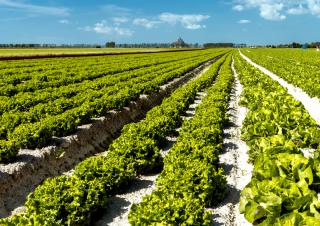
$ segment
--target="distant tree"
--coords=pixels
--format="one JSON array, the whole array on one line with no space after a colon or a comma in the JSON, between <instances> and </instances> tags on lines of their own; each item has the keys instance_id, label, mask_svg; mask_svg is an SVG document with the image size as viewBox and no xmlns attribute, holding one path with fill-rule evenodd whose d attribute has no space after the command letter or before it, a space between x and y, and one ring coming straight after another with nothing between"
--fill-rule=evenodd
<instances>
[{"instance_id":1,"label":"distant tree","mask_svg":"<svg viewBox=\"0 0 320 226\"><path fill-rule=\"evenodd\" d=\"M112 42L107 42L106 45L107 48L115 48L116 45L115 42L111 41Z\"/></svg>"},{"instance_id":2,"label":"distant tree","mask_svg":"<svg viewBox=\"0 0 320 226\"><path fill-rule=\"evenodd\" d=\"M204 48L217 48L230 47L234 47L234 44L232 43L205 43L203 44Z\"/></svg>"},{"instance_id":3,"label":"distant tree","mask_svg":"<svg viewBox=\"0 0 320 226\"><path fill-rule=\"evenodd\" d=\"M290 46L290 44L281 44L277 45L277 48L289 48Z\"/></svg>"},{"instance_id":4,"label":"distant tree","mask_svg":"<svg viewBox=\"0 0 320 226\"><path fill-rule=\"evenodd\" d=\"M299 43L293 42L291 45L292 48L300 48L303 46Z\"/></svg>"},{"instance_id":5,"label":"distant tree","mask_svg":"<svg viewBox=\"0 0 320 226\"><path fill-rule=\"evenodd\" d=\"M316 48L320 46L320 42L313 42L309 44L309 48Z\"/></svg>"},{"instance_id":6,"label":"distant tree","mask_svg":"<svg viewBox=\"0 0 320 226\"><path fill-rule=\"evenodd\" d=\"M194 49L195 48L199 48L200 47L199 43L194 43L196 44L193 44Z\"/></svg>"}]
</instances>

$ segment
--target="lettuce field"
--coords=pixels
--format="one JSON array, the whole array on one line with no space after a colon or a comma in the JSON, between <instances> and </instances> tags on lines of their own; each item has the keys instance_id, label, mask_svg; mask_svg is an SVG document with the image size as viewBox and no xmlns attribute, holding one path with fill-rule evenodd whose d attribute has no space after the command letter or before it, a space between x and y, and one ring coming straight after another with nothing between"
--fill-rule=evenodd
<instances>
[{"instance_id":1,"label":"lettuce field","mask_svg":"<svg viewBox=\"0 0 320 226\"><path fill-rule=\"evenodd\" d=\"M18 59L1 59L0 65L0 225L46 225L240 225L279 225L295 226L320 225L320 56L318 52L287 49L245 49L217 48L176 51L123 53L114 55L45 57L46 53L41 53L41 59L29 55L23 60L23 51Z\"/></svg>"}]
</instances>

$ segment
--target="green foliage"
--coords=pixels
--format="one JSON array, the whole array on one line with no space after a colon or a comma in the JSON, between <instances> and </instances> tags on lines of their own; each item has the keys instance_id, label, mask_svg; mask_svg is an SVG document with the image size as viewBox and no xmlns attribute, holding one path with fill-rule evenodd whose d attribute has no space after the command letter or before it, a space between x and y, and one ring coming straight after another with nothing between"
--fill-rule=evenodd
<instances>
[{"instance_id":1,"label":"green foliage","mask_svg":"<svg viewBox=\"0 0 320 226\"><path fill-rule=\"evenodd\" d=\"M37 218L43 219L47 218L52 220L55 224L66 225L79 225L88 224L90 219L91 213L95 211L106 204L107 198L104 186L102 182L98 180L85 181L77 179L77 177L72 177L60 176L52 179L48 179L32 193L28 197L26 204L25 203L29 215L32 220L34 214Z\"/></svg>"},{"instance_id":2,"label":"green foliage","mask_svg":"<svg viewBox=\"0 0 320 226\"><path fill-rule=\"evenodd\" d=\"M129 216L129 221L131 225L199 225L211 225L212 221L211 215L208 211L204 213L202 201L193 196L191 192L167 194L162 194L164 193L156 191L149 195L145 196L142 202L138 205L134 204L131 208Z\"/></svg>"},{"instance_id":3,"label":"green foliage","mask_svg":"<svg viewBox=\"0 0 320 226\"><path fill-rule=\"evenodd\" d=\"M128 163L134 165L134 168L138 174L144 173L153 172L162 167L162 160L160 152L154 140L147 137L143 137L138 135L129 136L132 134L123 133L123 135L118 138L109 148L110 153L108 156L108 158L111 154L111 158L117 158L124 157Z\"/></svg>"},{"instance_id":4,"label":"green foliage","mask_svg":"<svg viewBox=\"0 0 320 226\"><path fill-rule=\"evenodd\" d=\"M226 179L221 168L219 168L219 160L218 156L222 148L222 143L223 127L227 118L226 114L233 80L233 76L230 65L231 61L231 56L229 55L222 67L219 75L214 85L208 89L207 95L196 109L195 116L188 121L184 121L177 141L166 156L164 160L164 169L159 176L156 183L157 187L150 195L145 196L140 204L132 206L129 215L129 220L132 225L212 225L212 218L210 213L205 211L205 207L209 207L220 202L224 198L226 189Z\"/></svg>"},{"instance_id":5,"label":"green foliage","mask_svg":"<svg viewBox=\"0 0 320 226\"><path fill-rule=\"evenodd\" d=\"M90 122L90 118L105 116L109 110L122 110L129 102L137 99L140 94L147 94L158 91L161 85L165 84L169 81L182 75L203 63L227 51L222 50L195 51L180 53L165 53L153 54L151 60L149 55L145 55L122 57L113 57L87 58L87 62L76 63L81 60L76 58L68 59L64 62L59 62L58 66L47 66L41 63L21 65L7 65L0 73L0 126L0 149L0 162L13 160L20 148L40 148L47 144L53 136L64 136L75 132L79 125Z\"/></svg>"},{"instance_id":6,"label":"green foliage","mask_svg":"<svg viewBox=\"0 0 320 226\"><path fill-rule=\"evenodd\" d=\"M306 181L302 180L296 183L284 178L278 177L274 177L270 180L259 180L253 179L241 193L240 206L240 211L245 213L245 216L250 223L261 223L265 220L270 223L271 218L274 222L278 218L282 217L285 214L296 212L301 213L307 213L309 217L316 217L319 221L319 208L311 208L314 206L319 206L320 202L318 201L316 192L309 189Z\"/></svg>"},{"instance_id":7,"label":"green foliage","mask_svg":"<svg viewBox=\"0 0 320 226\"><path fill-rule=\"evenodd\" d=\"M319 148L320 140L320 130L315 122L304 108L302 104L289 95L285 89L266 75L249 65L237 55L235 66L239 74L240 80L244 87L241 101L249 110L242 128L242 137L247 143L250 148L249 152L250 158L254 165L252 180L241 193L240 202L240 210L249 222L258 225L319 225L320 217L320 203L317 196L320 178L319 169L319 151L315 151L314 157L309 159L304 157L300 148Z\"/></svg>"},{"instance_id":8,"label":"green foliage","mask_svg":"<svg viewBox=\"0 0 320 226\"><path fill-rule=\"evenodd\" d=\"M117 192L124 187L128 186L136 174L135 172L133 163L129 162L132 160L120 155L115 156L110 154L111 155L88 158L76 166L73 176L81 180L89 182L95 180L99 180L103 184L104 188L104 192L108 194L113 194Z\"/></svg>"},{"instance_id":9,"label":"green foliage","mask_svg":"<svg viewBox=\"0 0 320 226\"><path fill-rule=\"evenodd\" d=\"M289 83L298 87L302 89L312 97L316 97L320 98L320 79L318 55L320 55L316 52L310 51L297 50L289 49L253 49L252 51L248 52L245 51L244 54L251 58L255 62L267 68L275 73L284 79Z\"/></svg>"},{"instance_id":10,"label":"green foliage","mask_svg":"<svg viewBox=\"0 0 320 226\"><path fill-rule=\"evenodd\" d=\"M161 170L163 166L163 161L159 151L165 138L175 132L175 129L181 125L180 115L184 113L189 104L194 101L197 92L211 85L220 66L224 62L225 56L212 65L206 73L178 89L159 106L148 112L145 120L127 125L123 128L120 136L112 142L107 154L88 158L77 166L71 177L62 176L49 179L36 188L35 192L28 196L26 204L27 211L23 214L2 221L7 224L54 225L89 225L94 213L98 210L104 208L108 197L126 188L136 176ZM174 203L179 208L187 208L185 214L174 213L174 218L182 222L185 217L189 225L206 223L210 221L210 215L197 207L203 207L203 202L210 204L221 199L224 193L226 182L221 170L217 169L219 146L209 145L210 142L221 141L221 133L214 126L207 131L201 131L205 138L202 146L198 146L198 150L194 152L194 161L181 159L181 165L186 164L187 168L191 167L185 177L185 183L189 185L184 188L185 200L193 203ZM186 173L180 168L180 179ZM200 143L201 136L195 136L196 142ZM167 173L173 179L175 172ZM46 125L39 125L39 128L47 128ZM29 133L31 138L37 134ZM182 184L174 183L177 188ZM191 189L195 190L189 194ZM192 197L196 197L195 202Z\"/></svg>"}]
</instances>

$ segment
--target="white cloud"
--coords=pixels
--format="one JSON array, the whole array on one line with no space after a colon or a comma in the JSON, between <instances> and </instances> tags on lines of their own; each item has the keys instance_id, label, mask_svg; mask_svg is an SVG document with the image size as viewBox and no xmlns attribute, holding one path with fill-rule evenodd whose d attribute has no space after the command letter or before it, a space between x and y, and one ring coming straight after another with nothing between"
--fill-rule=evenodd
<instances>
[{"instance_id":1,"label":"white cloud","mask_svg":"<svg viewBox=\"0 0 320 226\"><path fill-rule=\"evenodd\" d=\"M133 34L135 32L129 29L117 27L114 27L114 31L119 35L124 36L132 36Z\"/></svg>"},{"instance_id":2,"label":"white cloud","mask_svg":"<svg viewBox=\"0 0 320 226\"><path fill-rule=\"evenodd\" d=\"M242 11L248 9L252 9L257 8L260 12L260 16L267 20L280 21L286 19L287 15L300 15L309 14L314 15L320 17L320 0L233 0L233 10L238 11Z\"/></svg>"},{"instance_id":3,"label":"white cloud","mask_svg":"<svg viewBox=\"0 0 320 226\"><path fill-rule=\"evenodd\" d=\"M87 26L83 28L78 28L81 30L87 31L90 32L94 32L98 34L106 34L110 35L114 34L122 36L132 36L134 32L131 30L126 28L122 28L117 26L112 26L108 25L107 21L103 20L101 22L97 22L94 26Z\"/></svg>"},{"instance_id":4,"label":"white cloud","mask_svg":"<svg viewBox=\"0 0 320 226\"><path fill-rule=\"evenodd\" d=\"M161 23L161 21L151 20L144 18L137 18L133 20L133 24L142 26L148 29L155 27L156 25Z\"/></svg>"},{"instance_id":5,"label":"white cloud","mask_svg":"<svg viewBox=\"0 0 320 226\"><path fill-rule=\"evenodd\" d=\"M183 26L183 27L187 29L194 30L204 28L207 26L201 24L202 21L206 20L211 17L207 15L195 14L183 14L165 13L161 13L161 14L151 19L143 18L137 18L133 20L133 24L142 26L148 29L150 29L156 27L156 25L161 24L166 24L175 25L179 24Z\"/></svg>"},{"instance_id":6,"label":"white cloud","mask_svg":"<svg viewBox=\"0 0 320 226\"><path fill-rule=\"evenodd\" d=\"M97 33L104 34L112 33L112 29L113 31L112 27L108 26L105 21L101 21L101 22L96 23L92 28L93 31Z\"/></svg>"},{"instance_id":7,"label":"white cloud","mask_svg":"<svg viewBox=\"0 0 320 226\"><path fill-rule=\"evenodd\" d=\"M240 5L235 5L234 7L233 5L233 10L238 11L243 11L244 10L244 6Z\"/></svg>"},{"instance_id":8,"label":"white cloud","mask_svg":"<svg viewBox=\"0 0 320 226\"><path fill-rule=\"evenodd\" d=\"M115 17L111 19L113 20L113 22L118 25L129 22L129 19L126 17Z\"/></svg>"},{"instance_id":9,"label":"white cloud","mask_svg":"<svg viewBox=\"0 0 320 226\"><path fill-rule=\"evenodd\" d=\"M251 23L251 21L246 19L241 19L243 20L239 20L238 23L241 24L247 24Z\"/></svg>"},{"instance_id":10,"label":"white cloud","mask_svg":"<svg viewBox=\"0 0 320 226\"><path fill-rule=\"evenodd\" d=\"M58 23L65 24L70 24L70 21L66 19L62 19L58 21L60 22Z\"/></svg>"},{"instance_id":11,"label":"white cloud","mask_svg":"<svg viewBox=\"0 0 320 226\"><path fill-rule=\"evenodd\" d=\"M283 8L283 4L262 4L260 7L260 16L267 20L278 21L280 21L286 19L286 16L280 13Z\"/></svg>"},{"instance_id":12,"label":"white cloud","mask_svg":"<svg viewBox=\"0 0 320 226\"><path fill-rule=\"evenodd\" d=\"M56 16L68 16L70 13L68 8L60 7L53 7L37 5L25 3L26 2L7 0L0 0L0 6L3 6L11 8L17 9L30 13L36 14L40 14Z\"/></svg>"},{"instance_id":13,"label":"white cloud","mask_svg":"<svg viewBox=\"0 0 320 226\"><path fill-rule=\"evenodd\" d=\"M307 5L309 10L311 14L319 16L320 14L320 1L318 0L307 0Z\"/></svg>"},{"instance_id":14,"label":"white cloud","mask_svg":"<svg viewBox=\"0 0 320 226\"><path fill-rule=\"evenodd\" d=\"M293 15L301 15L309 13L307 12L309 11L300 4L298 7L290 8L287 10L287 13Z\"/></svg>"},{"instance_id":15,"label":"white cloud","mask_svg":"<svg viewBox=\"0 0 320 226\"><path fill-rule=\"evenodd\" d=\"M132 10L128 8L122 7L117 5L111 4L106 5L102 6L102 10L109 14L114 15L123 16L128 15L130 14Z\"/></svg>"},{"instance_id":16,"label":"white cloud","mask_svg":"<svg viewBox=\"0 0 320 226\"><path fill-rule=\"evenodd\" d=\"M167 13L163 13L159 15L159 20L162 22L168 23L174 25L178 23L180 23L184 28L193 30L196 29L205 28L205 26L199 23L210 18L211 17L207 15L195 14L181 14Z\"/></svg>"}]
</instances>

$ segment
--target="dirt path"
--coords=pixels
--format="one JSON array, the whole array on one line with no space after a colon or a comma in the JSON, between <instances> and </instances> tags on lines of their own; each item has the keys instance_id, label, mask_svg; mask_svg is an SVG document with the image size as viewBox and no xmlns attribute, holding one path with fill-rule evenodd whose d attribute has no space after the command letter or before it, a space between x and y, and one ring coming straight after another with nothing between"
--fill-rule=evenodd
<instances>
[{"instance_id":1,"label":"dirt path","mask_svg":"<svg viewBox=\"0 0 320 226\"><path fill-rule=\"evenodd\" d=\"M158 176L159 175L148 175L146 176L141 176L135 180L126 193L117 195L109 199L109 203L105 211L102 216L98 221L93 224L95 226L103 226L107 225L114 226L123 226L130 225L128 221L128 215L132 204L140 203L145 195L151 194L155 187L155 182ZM190 105L186 113L186 116L182 116L184 120L188 120L192 118L195 113L195 109L201 102L203 98L206 94L205 92L198 92L195 99L194 103ZM169 152L172 146L176 143L177 137L167 137L167 144L165 148L161 152L163 157ZM209 64L200 74L193 78L193 80L205 73L210 68Z\"/></svg>"},{"instance_id":2,"label":"dirt path","mask_svg":"<svg viewBox=\"0 0 320 226\"><path fill-rule=\"evenodd\" d=\"M227 178L227 195L224 201L218 206L212 209L214 212L213 217L214 225L235 226L243 226L250 225L239 211L239 203L240 193L251 179L251 174L253 166L247 162L248 160L248 156L247 152L249 148L247 146L240 138L242 124L247 112L247 109L239 105L240 95L242 91L242 86L239 81L237 74L232 63L232 67L235 77L234 87L231 94L231 99L228 112L229 116L229 126L224 129L224 139L223 141L225 152L219 156L220 162L225 171Z\"/></svg>"},{"instance_id":3,"label":"dirt path","mask_svg":"<svg viewBox=\"0 0 320 226\"><path fill-rule=\"evenodd\" d=\"M255 63L254 62L239 51L241 56L248 62L252 65L257 68L277 82L279 82L279 84L285 88L287 88L289 94L293 96L294 98L302 103L307 111L308 111L311 117L316 120L317 123L320 127L320 113L319 115L320 109L320 100L317 98L312 98L305 92L303 90L288 83L286 81L275 74L271 72L265 68Z\"/></svg>"}]
</instances>

